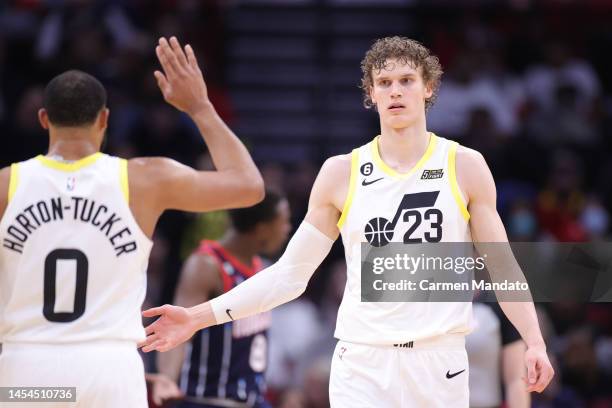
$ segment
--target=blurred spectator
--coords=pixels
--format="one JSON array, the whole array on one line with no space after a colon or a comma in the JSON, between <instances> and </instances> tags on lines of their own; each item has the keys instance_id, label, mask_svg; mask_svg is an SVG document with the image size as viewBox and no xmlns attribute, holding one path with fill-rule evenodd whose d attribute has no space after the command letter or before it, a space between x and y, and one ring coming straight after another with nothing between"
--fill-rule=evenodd
<instances>
[{"instance_id":1,"label":"blurred spectator","mask_svg":"<svg viewBox=\"0 0 612 408\"><path fill-rule=\"evenodd\" d=\"M612 377L598 365L594 343L594 337L592 331L587 327L574 329L565 336L564 345L564 349L562 353L562 373L563 382L573 389L584 398L589 400L589 406L598 407L612 406L612 397L609 391L609 385L612 384Z\"/></svg>"},{"instance_id":2,"label":"blurred spectator","mask_svg":"<svg viewBox=\"0 0 612 408\"><path fill-rule=\"evenodd\" d=\"M7 144L4 148L10 152L10 160L14 162L27 159L33 149L39 153L46 152L48 145L48 137L45 130L41 126L38 120L38 110L42 107L43 89L39 86L32 86L24 91L20 99L17 103L14 115L13 128L9 127L7 134L17 142Z\"/></svg>"},{"instance_id":3,"label":"blurred spectator","mask_svg":"<svg viewBox=\"0 0 612 408\"><path fill-rule=\"evenodd\" d=\"M269 387L273 393L297 386L303 373L297 370L298 365L305 357L305 353L313 343L319 337L321 330L314 305L308 299L301 298L272 310L272 323L269 331L270 351L268 368L266 372L266 377Z\"/></svg>"},{"instance_id":4,"label":"blurred spectator","mask_svg":"<svg viewBox=\"0 0 612 408\"><path fill-rule=\"evenodd\" d=\"M528 408L530 404L530 397L526 390L523 378L527 375L524 366L524 356L526 347L519 334L506 317L497 303L487 303L475 302L473 306L474 330L466 338L466 349L468 354L469 362L470 408L480 408L499 407L505 399L509 408Z\"/></svg>"},{"instance_id":5,"label":"blurred spectator","mask_svg":"<svg viewBox=\"0 0 612 408\"><path fill-rule=\"evenodd\" d=\"M534 101L539 109L546 111L551 111L555 104L557 90L562 86L571 87L575 89L578 108L586 112L590 112L596 97L600 96L602 90L600 82L595 71L589 62L572 54L568 45L558 42L551 42L544 45L544 53L545 61L529 68L525 75L526 88L530 99Z\"/></svg>"},{"instance_id":6,"label":"blurred spectator","mask_svg":"<svg viewBox=\"0 0 612 408\"><path fill-rule=\"evenodd\" d=\"M579 158L568 150L559 150L554 153L552 167L549 177L548 188L541 192L538 198L537 210L539 222L545 232L549 233L556 239L563 242L572 242L583 241L587 239L587 232L579 222L578 218L583 208L585 201L585 197L582 191L582 168Z\"/></svg>"},{"instance_id":7,"label":"blurred spectator","mask_svg":"<svg viewBox=\"0 0 612 408\"><path fill-rule=\"evenodd\" d=\"M460 138L467 133L470 121L470 114L475 108L489 113L495 133L511 135L517 130L517 120L515 102L506 95L493 81L483 76L476 58L470 52L466 51L458 56L451 67L440 88L436 102L428 114L428 127L435 132L439 132L442 136Z\"/></svg>"},{"instance_id":8,"label":"blurred spectator","mask_svg":"<svg viewBox=\"0 0 612 408\"><path fill-rule=\"evenodd\" d=\"M596 131L595 125L586 112L581 111L582 104L578 100L578 90L573 85L563 84L559 84L554 93L554 98L549 107L534 114L528 125L533 136L543 143L550 145L571 144L593 146L598 140L599 135Z\"/></svg>"}]
</instances>

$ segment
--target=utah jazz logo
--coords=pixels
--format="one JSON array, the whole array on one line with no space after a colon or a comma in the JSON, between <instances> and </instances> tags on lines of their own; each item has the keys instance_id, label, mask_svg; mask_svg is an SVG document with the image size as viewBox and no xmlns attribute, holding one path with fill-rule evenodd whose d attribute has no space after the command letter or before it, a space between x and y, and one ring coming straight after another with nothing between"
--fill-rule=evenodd
<instances>
[{"instance_id":1,"label":"utah jazz logo","mask_svg":"<svg viewBox=\"0 0 612 408\"><path fill-rule=\"evenodd\" d=\"M404 195L396 212L392 220L381 217L377 217L372 219L366 224L364 232L367 240L372 246L379 247L387 245L393 238L396 226L400 218L410 226L402 239L404 243L422 243L423 239L427 242L439 242L442 238L442 230L443 214L438 208L433 208L440 191L431 191ZM423 220L429 221L430 225L430 230L425 232L422 237L413 237L414 233L421 224ZM426 209L423 213L420 209Z\"/></svg>"}]
</instances>

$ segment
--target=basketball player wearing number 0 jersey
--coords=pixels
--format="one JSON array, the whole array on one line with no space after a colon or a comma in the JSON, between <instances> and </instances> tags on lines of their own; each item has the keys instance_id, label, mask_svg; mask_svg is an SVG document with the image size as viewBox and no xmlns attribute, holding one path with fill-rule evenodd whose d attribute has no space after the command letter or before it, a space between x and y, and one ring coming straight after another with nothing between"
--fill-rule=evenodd
<instances>
[{"instance_id":1,"label":"basketball player wearing number 0 jersey","mask_svg":"<svg viewBox=\"0 0 612 408\"><path fill-rule=\"evenodd\" d=\"M0 342L4 345L0 357L0 387L76 387L73 402L54 402L53 407L113 408L118 407L146 408L147 404L143 365L136 346L145 336L140 313L146 290L146 271L153 229L161 213L168 208L195 211L254 204L262 198L263 188L260 176L245 148L217 116L207 97L206 87L191 46L182 47L174 37L169 42L162 37L156 51L164 72L156 71L155 75L166 101L190 116L204 135L218 172L200 172L165 158L120 159L99 152L109 116L104 88L95 78L81 71L69 71L54 78L45 89L44 106L39 112L40 124L50 132L49 153L0 170L0 241ZM0 401L0 407L24 405L17 402ZM48 402L30 402L26 406L49 406Z\"/></svg>"},{"instance_id":2,"label":"basketball player wearing number 0 jersey","mask_svg":"<svg viewBox=\"0 0 612 408\"><path fill-rule=\"evenodd\" d=\"M335 335L339 340L333 357L330 384L331 407L467 407L469 402L468 379L469 368L463 339L470 329L471 304L466 302L424 303L361 302L361 243L368 242L376 247L383 242L433 242L458 241L507 242L505 230L496 210L495 184L481 154L427 131L424 110L433 103L442 72L437 58L418 42L402 37L391 37L375 41L361 63L366 106L374 106L379 114L381 134L348 155L332 157L325 162L313 186L306 218L291 239L283 256L274 264L230 291L210 301L188 309L167 305L144 312L146 316L162 316L148 327L144 350L167 350L190 337L196 329L259 313L291 300L302 293L314 271L327 255L334 240L341 234L347 263L347 284L339 311ZM502 308L528 345L524 360L527 371L526 390L541 392L553 376L533 306L533 302L500 304Z\"/></svg>"}]
</instances>

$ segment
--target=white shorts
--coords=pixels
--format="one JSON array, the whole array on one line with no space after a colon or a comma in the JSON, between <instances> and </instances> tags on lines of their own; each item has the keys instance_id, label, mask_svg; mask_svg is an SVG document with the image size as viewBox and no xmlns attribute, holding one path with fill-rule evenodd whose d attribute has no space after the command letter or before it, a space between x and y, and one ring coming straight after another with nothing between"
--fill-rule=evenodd
<instances>
[{"instance_id":1,"label":"white shorts","mask_svg":"<svg viewBox=\"0 0 612 408\"><path fill-rule=\"evenodd\" d=\"M375 346L338 341L332 361L329 392L331 408L364 408L425 407L429 408L442 407L460 408L469 406L469 390L468 386L469 370L467 354L465 350L464 335L447 335L429 340L411 342L396 346Z\"/></svg>"},{"instance_id":2,"label":"white shorts","mask_svg":"<svg viewBox=\"0 0 612 408\"><path fill-rule=\"evenodd\" d=\"M30 402L0 402L0 407L83 408L115 408L119 407L144 408L148 407L143 363L134 342L101 341L84 343L64 344L8 343L3 345L3 349L0 355L0 387L76 387L76 402L53 403L47 402L34 403Z\"/></svg>"}]
</instances>

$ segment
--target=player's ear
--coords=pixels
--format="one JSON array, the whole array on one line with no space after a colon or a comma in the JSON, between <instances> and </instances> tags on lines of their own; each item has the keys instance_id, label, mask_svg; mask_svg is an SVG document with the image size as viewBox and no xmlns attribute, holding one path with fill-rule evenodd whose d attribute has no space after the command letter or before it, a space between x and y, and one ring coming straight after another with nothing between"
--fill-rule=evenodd
<instances>
[{"instance_id":1,"label":"player's ear","mask_svg":"<svg viewBox=\"0 0 612 408\"><path fill-rule=\"evenodd\" d=\"M109 115L110 115L110 112L108 108L103 108L100 112L97 120L98 128L102 130L107 128Z\"/></svg>"},{"instance_id":2,"label":"player's ear","mask_svg":"<svg viewBox=\"0 0 612 408\"><path fill-rule=\"evenodd\" d=\"M43 129L48 130L49 128L49 124L48 115L45 109L41 107L38 111L38 119L40 124Z\"/></svg>"},{"instance_id":3,"label":"player's ear","mask_svg":"<svg viewBox=\"0 0 612 408\"><path fill-rule=\"evenodd\" d=\"M428 81L430 82L425 82L425 99L428 99L432 97L433 93L433 85L432 81Z\"/></svg>"},{"instance_id":4,"label":"player's ear","mask_svg":"<svg viewBox=\"0 0 612 408\"><path fill-rule=\"evenodd\" d=\"M374 94L374 88L375 87L371 86L369 88L369 94L371 102L373 106L376 106L377 102L376 102Z\"/></svg>"}]
</instances>

